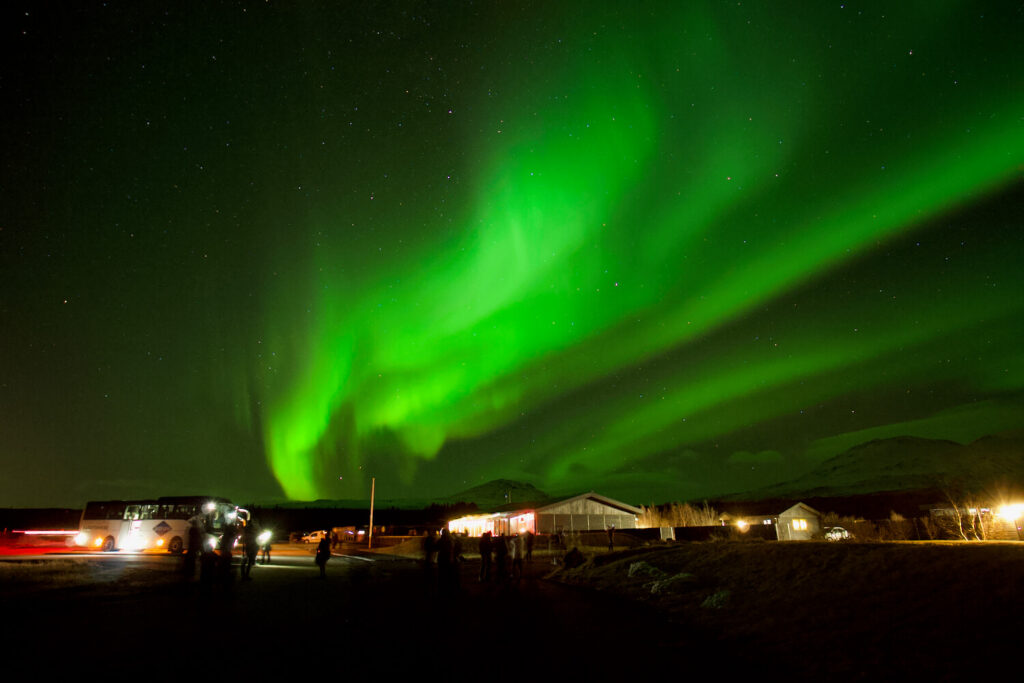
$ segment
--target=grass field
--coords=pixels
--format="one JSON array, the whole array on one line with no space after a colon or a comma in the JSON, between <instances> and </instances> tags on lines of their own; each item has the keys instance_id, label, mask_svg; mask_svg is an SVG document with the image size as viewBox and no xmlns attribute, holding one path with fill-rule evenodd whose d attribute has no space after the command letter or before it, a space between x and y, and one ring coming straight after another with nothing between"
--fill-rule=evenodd
<instances>
[{"instance_id":1,"label":"grass field","mask_svg":"<svg viewBox=\"0 0 1024 683\"><path fill-rule=\"evenodd\" d=\"M712 633L741 650L757 653L782 664L782 669L804 677L838 674L850 678L868 678L884 672L908 679L953 680L1013 658L1022 635L1020 613L1024 589L1024 543L950 543L709 542L684 544L592 555L584 565L572 570L558 569L550 578L621 595L655 606L666 618Z\"/></svg>"}]
</instances>

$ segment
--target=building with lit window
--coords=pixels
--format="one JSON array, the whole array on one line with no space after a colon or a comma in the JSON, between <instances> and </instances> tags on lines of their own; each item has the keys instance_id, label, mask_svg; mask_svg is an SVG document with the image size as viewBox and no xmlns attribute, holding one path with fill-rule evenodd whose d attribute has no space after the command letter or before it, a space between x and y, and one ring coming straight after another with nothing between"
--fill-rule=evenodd
<instances>
[{"instance_id":1,"label":"building with lit window","mask_svg":"<svg viewBox=\"0 0 1024 683\"><path fill-rule=\"evenodd\" d=\"M808 540L822 537L821 513L805 504L800 502L779 514L776 531L779 541L792 540Z\"/></svg>"},{"instance_id":2,"label":"building with lit window","mask_svg":"<svg viewBox=\"0 0 1024 683\"><path fill-rule=\"evenodd\" d=\"M522 503L503 506L490 513L466 516L449 522L449 529L454 533L464 533L475 538L488 531L495 535L514 535L528 531L535 533L558 533L592 531L604 531L612 527L616 529L637 529L637 516L642 513L639 508L590 492L559 501L535 504Z\"/></svg>"},{"instance_id":3,"label":"building with lit window","mask_svg":"<svg viewBox=\"0 0 1024 683\"><path fill-rule=\"evenodd\" d=\"M768 533L780 541L807 540L822 537L821 513L802 502L800 502L781 512L765 511L750 513L735 512L722 514L720 520L724 526L734 526L742 533L748 533L754 527L769 527L774 529L774 534ZM766 538L763 533L757 537Z\"/></svg>"}]
</instances>

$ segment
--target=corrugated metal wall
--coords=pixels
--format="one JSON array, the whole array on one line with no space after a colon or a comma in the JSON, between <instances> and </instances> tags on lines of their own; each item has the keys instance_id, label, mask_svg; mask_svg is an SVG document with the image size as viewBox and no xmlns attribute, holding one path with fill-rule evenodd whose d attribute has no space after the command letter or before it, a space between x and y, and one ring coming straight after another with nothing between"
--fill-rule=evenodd
<instances>
[{"instance_id":1,"label":"corrugated metal wall","mask_svg":"<svg viewBox=\"0 0 1024 683\"><path fill-rule=\"evenodd\" d=\"M538 533L552 533L570 531L603 531L612 526L618 529L636 529L636 517L605 506L600 506L605 510L614 510L614 513L580 514L538 514L536 520Z\"/></svg>"}]
</instances>

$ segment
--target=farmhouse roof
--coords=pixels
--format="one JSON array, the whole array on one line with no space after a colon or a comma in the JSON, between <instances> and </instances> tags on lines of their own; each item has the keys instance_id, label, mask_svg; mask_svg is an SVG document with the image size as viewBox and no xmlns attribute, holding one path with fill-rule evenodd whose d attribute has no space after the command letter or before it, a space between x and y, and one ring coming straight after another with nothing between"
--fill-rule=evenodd
<instances>
[{"instance_id":1,"label":"farmhouse roof","mask_svg":"<svg viewBox=\"0 0 1024 683\"><path fill-rule=\"evenodd\" d=\"M778 506L770 507L763 505L757 507L743 508L734 508L724 512L718 518L727 522L732 519L757 517L764 518L774 518L779 517L788 513L797 514L801 510L813 515L821 516L821 513L802 502L797 503L780 511Z\"/></svg>"},{"instance_id":2,"label":"farmhouse roof","mask_svg":"<svg viewBox=\"0 0 1024 683\"><path fill-rule=\"evenodd\" d=\"M540 513L567 503L579 500L588 499L636 515L642 514L642 510L629 504L606 497L592 491L569 498L556 501L550 502L541 507L535 509L535 512Z\"/></svg>"},{"instance_id":3,"label":"farmhouse roof","mask_svg":"<svg viewBox=\"0 0 1024 683\"><path fill-rule=\"evenodd\" d=\"M802 512L821 517L821 513L803 502L799 502L778 514L781 516L789 514L799 514Z\"/></svg>"},{"instance_id":4,"label":"farmhouse roof","mask_svg":"<svg viewBox=\"0 0 1024 683\"><path fill-rule=\"evenodd\" d=\"M495 513L504 513L530 510L539 515L552 509L577 500L589 499L607 506L619 509L630 514L638 515L642 514L642 510L623 502L606 497L592 491L567 498L532 502L524 502L507 504L490 510Z\"/></svg>"}]
</instances>

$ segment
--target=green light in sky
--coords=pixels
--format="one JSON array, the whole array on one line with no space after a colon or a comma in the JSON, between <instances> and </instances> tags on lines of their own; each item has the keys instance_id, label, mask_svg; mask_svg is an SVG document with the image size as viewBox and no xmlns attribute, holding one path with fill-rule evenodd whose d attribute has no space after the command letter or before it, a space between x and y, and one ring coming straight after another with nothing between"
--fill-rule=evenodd
<instances>
[{"instance_id":1,"label":"green light in sky","mask_svg":"<svg viewBox=\"0 0 1024 683\"><path fill-rule=\"evenodd\" d=\"M393 434L389 447L411 462L434 459L449 440L481 437L552 401L668 353L679 355L722 328L904 233L1018 179L1024 148L1021 93L981 87L963 95L943 80L940 111L926 105L901 79L918 78L913 70L879 71L888 43L862 56L860 66L792 40L781 53L774 39L748 43L729 22L682 9L667 16L687 31L667 32L655 22L631 36L632 46L604 56L580 53L545 81L479 105L506 112L469 143L477 174L456 198L458 223L411 253L385 260L368 275L342 275L338 264L358 265L350 253L318 258L316 273L291 272L290 286L307 281L314 313L285 335L290 371L274 381L263 423L271 469L289 497L310 499L327 494L341 472L356 485L370 446ZM601 474L658 452L764 420L830 392L826 378L959 330L969 335L975 320L922 292L918 325L890 319L854 342L812 320L787 356L751 360L742 352L723 350L701 369L681 365L665 378L661 401L638 406L609 399L590 438L578 438L572 428L536 439L534 471L549 483L568 486L580 470ZM681 416L734 406L732 417L700 430L671 430ZM979 306L996 318L1014 320L1022 301L978 292ZM854 304L842 313L885 321L885 314ZM927 63L925 41L914 68L939 69L940 56ZM746 403L753 394L774 406L757 412ZM593 27L585 23L572 36L584 45ZM871 91L857 91L864 77L879 78ZM828 73L836 86L807 81ZM783 25L764 29L779 40ZM872 107L881 125L863 118ZM832 25L844 41L852 30Z\"/></svg>"}]
</instances>

